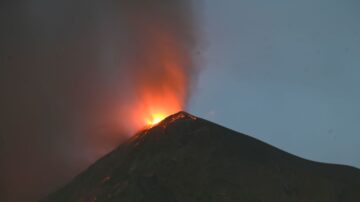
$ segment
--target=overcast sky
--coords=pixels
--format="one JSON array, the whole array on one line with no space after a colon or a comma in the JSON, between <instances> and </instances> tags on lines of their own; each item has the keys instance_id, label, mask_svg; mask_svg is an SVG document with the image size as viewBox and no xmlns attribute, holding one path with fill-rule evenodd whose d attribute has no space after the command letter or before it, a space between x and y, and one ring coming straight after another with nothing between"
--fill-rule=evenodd
<instances>
[{"instance_id":1,"label":"overcast sky","mask_svg":"<svg viewBox=\"0 0 360 202\"><path fill-rule=\"evenodd\" d=\"M311 160L352 165L360 168L360 11L360 2L355 0L310 0L294 1L276 0L272 1L258 0L206 0L203 12L204 30L206 38L202 53L202 70L188 110L193 113L238 131L248 134L289 152Z\"/></svg>"}]
</instances>

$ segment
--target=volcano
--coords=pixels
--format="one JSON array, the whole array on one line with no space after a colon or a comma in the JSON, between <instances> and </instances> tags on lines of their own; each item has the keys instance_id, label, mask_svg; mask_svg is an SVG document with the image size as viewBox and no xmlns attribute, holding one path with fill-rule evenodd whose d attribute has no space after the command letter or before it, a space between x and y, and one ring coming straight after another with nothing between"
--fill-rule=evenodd
<instances>
[{"instance_id":1,"label":"volcano","mask_svg":"<svg viewBox=\"0 0 360 202\"><path fill-rule=\"evenodd\" d=\"M231 130L184 112L180 112L170 116L151 128L143 130L121 145L112 152L99 160L61 189L42 201L55 202L89 201L152 202L261 202L353 202L360 201L360 170L352 167L314 162L297 157L251 137Z\"/></svg>"}]
</instances>

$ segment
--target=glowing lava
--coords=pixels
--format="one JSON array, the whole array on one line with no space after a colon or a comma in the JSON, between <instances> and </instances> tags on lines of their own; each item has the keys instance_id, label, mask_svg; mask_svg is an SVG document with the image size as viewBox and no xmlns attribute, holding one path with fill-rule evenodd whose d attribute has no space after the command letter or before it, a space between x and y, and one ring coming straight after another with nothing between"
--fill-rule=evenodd
<instances>
[{"instance_id":1,"label":"glowing lava","mask_svg":"<svg viewBox=\"0 0 360 202\"><path fill-rule=\"evenodd\" d=\"M136 110L134 114L134 119L138 119L138 125L140 128L144 126L148 127L152 127L160 122L168 116L173 114L183 109L183 102L182 98L177 95L172 89L164 89L156 91L157 90L147 92L146 90L149 90L149 88L145 88L137 104L134 108Z\"/></svg>"},{"instance_id":2,"label":"glowing lava","mask_svg":"<svg viewBox=\"0 0 360 202\"><path fill-rule=\"evenodd\" d=\"M127 18L130 19L131 34L130 39L137 42L135 47L129 50L129 55L130 53L135 55L125 64L135 69L128 74L132 81L131 90L131 100L128 104L123 106L127 109L122 109L119 117L123 120L126 116L126 124L121 128L128 128L129 131L137 131L142 128L147 127L151 127L157 124L167 117L184 109L186 105L189 94L189 88L193 75L197 72L193 65L193 61L192 52L188 51L193 48L192 37L192 25L188 21L188 17L181 14L175 14L165 6L161 6L161 8L152 10L144 10L133 7L136 10L129 10L125 13ZM148 3L151 9L153 4ZM183 30L188 30L184 33L183 34Z\"/></svg>"},{"instance_id":3,"label":"glowing lava","mask_svg":"<svg viewBox=\"0 0 360 202\"><path fill-rule=\"evenodd\" d=\"M171 32L168 28L158 24L148 22L145 26L151 25L147 30L147 35L145 39L147 45L142 47L141 52L142 58L138 55L138 60L134 61L133 66L138 67L146 67L146 71L138 71L134 81L134 90L135 94L134 105L130 106L135 124L134 128L151 127L162 121L166 117L184 109L188 93L189 77L187 74L187 69L190 65L190 56L183 52L182 46L176 38L176 34Z\"/></svg>"},{"instance_id":4,"label":"glowing lava","mask_svg":"<svg viewBox=\"0 0 360 202\"><path fill-rule=\"evenodd\" d=\"M158 113L154 113L156 114L152 114L150 119L147 122L147 123L149 126L153 126L157 124L163 120L165 117L166 119L166 115L164 114Z\"/></svg>"},{"instance_id":5,"label":"glowing lava","mask_svg":"<svg viewBox=\"0 0 360 202\"><path fill-rule=\"evenodd\" d=\"M180 97L181 94L171 88L165 88L166 84L163 84L159 86L144 85L137 98L133 105L128 106L129 113L131 116L129 117L128 126L135 131L145 127L152 127L160 122L167 117L171 115L184 109L184 101L183 97Z\"/></svg>"}]
</instances>

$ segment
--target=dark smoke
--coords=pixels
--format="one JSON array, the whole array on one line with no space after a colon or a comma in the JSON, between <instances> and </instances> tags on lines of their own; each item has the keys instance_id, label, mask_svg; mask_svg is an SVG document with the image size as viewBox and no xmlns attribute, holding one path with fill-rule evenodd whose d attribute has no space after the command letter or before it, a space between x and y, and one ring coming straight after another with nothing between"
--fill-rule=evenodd
<instances>
[{"instance_id":1,"label":"dark smoke","mask_svg":"<svg viewBox=\"0 0 360 202\"><path fill-rule=\"evenodd\" d=\"M62 185L99 157L112 149L131 132L127 126L127 115L119 116L122 107L136 100L136 82L144 78L149 82L156 82L164 75L160 68L147 68L151 60L145 56L151 45L146 38L152 23L165 27L165 32L170 32L176 40L183 62L182 67L188 76L185 94L185 103L189 95L189 89L198 71L194 68L193 57L196 32L194 28L193 3L187 0L116 0L90 1L30 0L8 1L0 1L0 57L0 88L1 92L0 111L0 201L35 201ZM147 19L143 27L138 25L142 19Z\"/></svg>"}]
</instances>

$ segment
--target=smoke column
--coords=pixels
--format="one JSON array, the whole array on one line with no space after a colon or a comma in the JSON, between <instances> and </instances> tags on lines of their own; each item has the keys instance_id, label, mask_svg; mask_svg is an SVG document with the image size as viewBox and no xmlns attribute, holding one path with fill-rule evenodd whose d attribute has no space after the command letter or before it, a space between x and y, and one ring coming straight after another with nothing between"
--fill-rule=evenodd
<instances>
[{"instance_id":1,"label":"smoke column","mask_svg":"<svg viewBox=\"0 0 360 202\"><path fill-rule=\"evenodd\" d=\"M126 8L122 14L122 18L126 20L129 35L127 39L135 45L130 47L127 51L129 60L126 66L132 69L129 78L133 79L134 86L131 87L134 94L129 106L125 109L119 111L130 110L127 114L131 115L129 119L132 123L131 128L138 128L146 122L151 122L156 118L163 118L184 108L186 102L189 94L189 85L195 72L192 59L194 44L194 32L192 16L190 12L189 2L183 1L178 1L158 0L155 5L153 1L146 0L138 1L132 1L129 0L121 2L122 8Z\"/></svg>"},{"instance_id":2,"label":"smoke column","mask_svg":"<svg viewBox=\"0 0 360 202\"><path fill-rule=\"evenodd\" d=\"M165 116L185 108L194 81L198 71L193 63L196 41L196 32L194 26L193 3L186 0L149 0L59 1L51 0L9 1L5 0L0 3L0 21L2 28L0 35L0 88L1 92L0 109L0 201L35 201L58 188L98 158L108 152L130 135L156 119L158 115Z\"/></svg>"}]
</instances>

